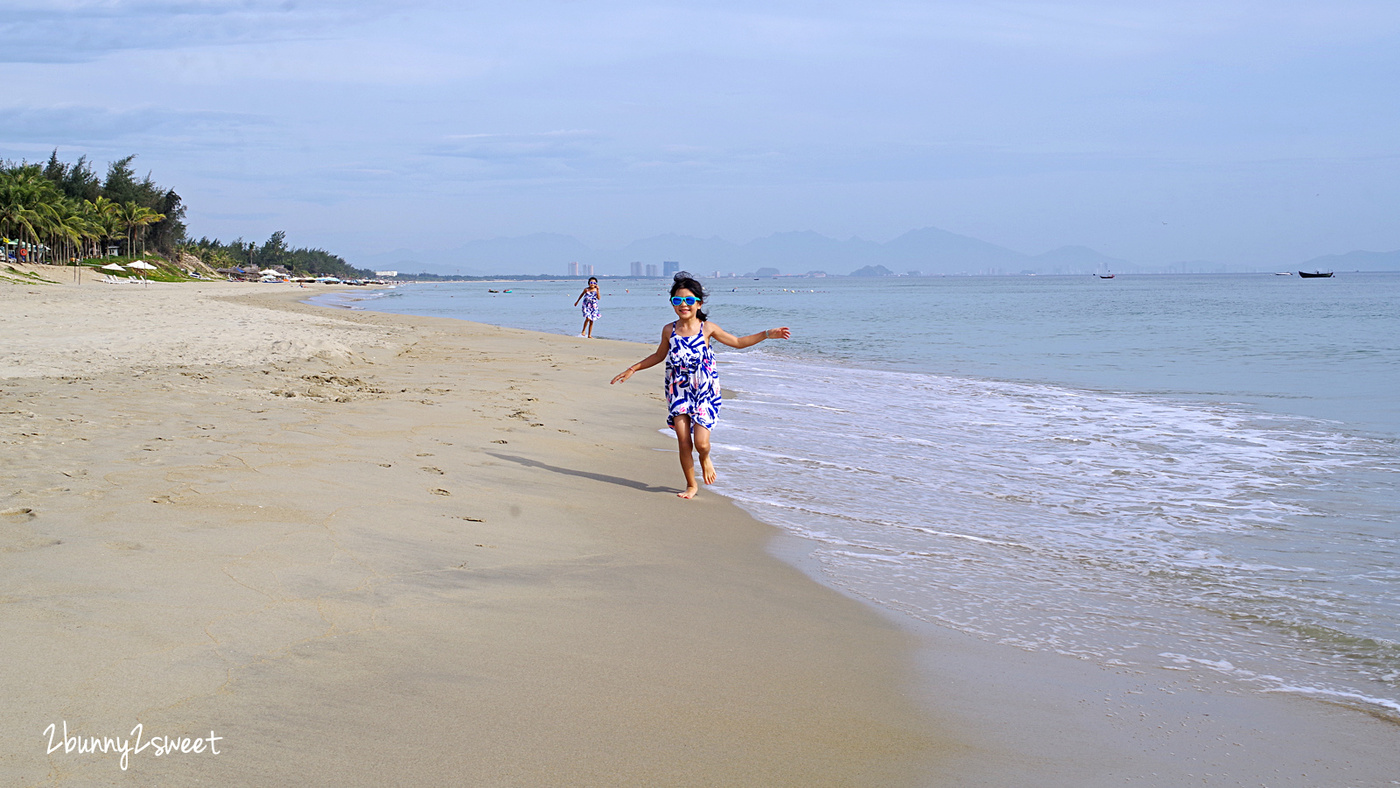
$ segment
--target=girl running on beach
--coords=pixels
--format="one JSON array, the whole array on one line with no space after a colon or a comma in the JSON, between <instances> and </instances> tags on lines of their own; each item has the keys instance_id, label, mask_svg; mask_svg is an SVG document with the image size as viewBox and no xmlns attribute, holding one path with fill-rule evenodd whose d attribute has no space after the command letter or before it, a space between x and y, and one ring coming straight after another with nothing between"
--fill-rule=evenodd
<instances>
[{"instance_id":1,"label":"girl running on beach","mask_svg":"<svg viewBox=\"0 0 1400 788\"><path fill-rule=\"evenodd\" d=\"M579 337L591 338L592 323L599 317L599 302L601 294L596 277L590 277L587 286L576 300L575 307L582 301L582 312L584 321Z\"/></svg>"},{"instance_id":2,"label":"girl running on beach","mask_svg":"<svg viewBox=\"0 0 1400 788\"><path fill-rule=\"evenodd\" d=\"M714 427L721 402L721 393L709 340L714 339L731 347L741 349L755 345L768 338L790 338L789 328L783 327L737 338L707 319L702 310L705 293L700 283L685 272L677 273L670 290L672 306L678 320L663 326L660 343L656 351L616 376L611 384L625 382L636 372L665 361L665 387L668 404L668 422L677 436L681 467L686 481L686 489L677 496L688 500L698 492L692 451L698 452L704 484L713 484L716 474L710 459L710 431Z\"/></svg>"}]
</instances>

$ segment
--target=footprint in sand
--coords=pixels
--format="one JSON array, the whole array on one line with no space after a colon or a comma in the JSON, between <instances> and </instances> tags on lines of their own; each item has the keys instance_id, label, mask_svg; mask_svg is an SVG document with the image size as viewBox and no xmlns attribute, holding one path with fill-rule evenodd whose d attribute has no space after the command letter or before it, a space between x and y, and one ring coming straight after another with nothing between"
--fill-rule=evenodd
<instances>
[{"instance_id":1,"label":"footprint in sand","mask_svg":"<svg viewBox=\"0 0 1400 788\"><path fill-rule=\"evenodd\" d=\"M424 466L419 470L440 475L444 475L445 472L438 468L431 466Z\"/></svg>"},{"instance_id":2,"label":"footprint in sand","mask_svg":"<svg viewBox=\"0 0 1400 788\"><path fill-rule=\"evenodd\" d=\"M450 496L451 494L449 491L441 488L434 488L429 491L433 494L444 496Z\"/></svg>"}]
</instances>

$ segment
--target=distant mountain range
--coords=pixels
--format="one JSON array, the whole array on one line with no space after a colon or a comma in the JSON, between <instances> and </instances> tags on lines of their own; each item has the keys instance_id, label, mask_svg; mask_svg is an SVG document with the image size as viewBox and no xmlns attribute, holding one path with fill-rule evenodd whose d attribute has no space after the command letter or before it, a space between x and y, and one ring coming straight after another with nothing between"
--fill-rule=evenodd
<instances>
[{"instance_id":1,"label":"distant mountain range","mask_svg":"<svg viewBox=\"0 0 1400 788\"><path fill-rule=\"evenodd\" d=\"M566 274L570 261L593 266L598 275L627 275L633 261L660 266L665 261L678 261L682 268L706 277L717 271L742 275L773 268L785 275L819 272L840 276L859 271L866 275L918 273L924 275L1035 274L1085 274L1107 271L1131 273L1252 271L1256 268L1197 260L1149 269L1081 246L1066 246L1033 256L967 236L929 227L908 232L884 244L856 238L841 241L811 231L778 233L740 245L715 237L705 239L671 233L638 240L616 250L593 249L572 236L545 233L470 242L451 249L432 251L400 249L391 252L356 256L351 263L357 267L413 273L481 275L504 274ZM1400 270L1400 252L1357 252L1311 259L1295 266L1303 270Z\"/></svg>"}]
</instances>

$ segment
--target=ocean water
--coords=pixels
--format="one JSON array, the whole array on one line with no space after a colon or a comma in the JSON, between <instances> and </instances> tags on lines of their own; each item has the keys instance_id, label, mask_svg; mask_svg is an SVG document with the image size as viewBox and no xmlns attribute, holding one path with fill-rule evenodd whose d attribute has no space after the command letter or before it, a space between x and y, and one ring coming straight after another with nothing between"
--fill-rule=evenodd
<instances>
[{"instance_id":1,"label":"ocean water","mask_svg":"<svg viewBox=\"0 0 1400 788\"><path fill-rule=\"evenodd\" d=\"M717 348L726 403L714 439L720 491L757 516L806 541L825 581L881 606L997 642L1118 665L1225 676L1243 687L1322 698L1400 721L1400 277L1392 274L1341 274L1327 281L1263 275L1170 276L712 280L710 318L737 335L786 324L795 336L745 351ZM444 316L559 333L578 333L578 281L412 285L343 305L404 313ZM654 343L671 314L661 281L609 280L594 335Z\"/></svg>"}]
</instances>

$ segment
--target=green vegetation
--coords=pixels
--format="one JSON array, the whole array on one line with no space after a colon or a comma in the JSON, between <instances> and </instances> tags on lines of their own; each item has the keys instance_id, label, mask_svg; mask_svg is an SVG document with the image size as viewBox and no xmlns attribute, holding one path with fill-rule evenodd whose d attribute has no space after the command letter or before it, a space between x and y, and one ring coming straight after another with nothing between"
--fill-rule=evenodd
<instances>
[{"instance_id":1,"label":"green vegetation","mask_svg":"<svg viewBox=\"0 0 1400 788\"><path fill-rule=\"evenodd\" d=\"M183 208L179 195L154 183L149 176L138 181L131 167L132 155L109 164L105 180L100 181L84 156L72 165L59 161L56 149L47 164L0 162L0 235L17 241L26 261L42 258L49 262L68 263L80 258L99 256L107 245L124 246L127 253L148 248L170 255L184 235Z\"/></svg>"},{"instance_id":2,"label":"green vegetation","mask_svg":"<svg viewBox=\"0 0 1400 788\"><path fill-rule=\"evenodd\" d=\"M162 268L145 273L150 280L183 281L178 253L190 253L212 269L280 266L292 274L366 278L373 272L354 268L342 258L320 249L288 248L284 231L277 231L261 246L239 238L229 243L204 238L190 242L183 221L186 209L178 193L155 184L150 175L138 179L132 167L135 154L108 164L105 179L99 179L85 155L72 164L60 161L56 149L46 164L0 161L0 236L8 240L7 249L20 262L97 265L128 262L144 258ZM116 247L121 257L103 257L110 247Z\"/></svg>"},{"instance_id":3,"label":"green vegetation","mask_svg":"<svg viewBox=\"0 0 1400 788\"><path fill-rule=\"evenodd\" d=\"M188 243L182 248L213 268L245 268L255 265L261 268L279 266L296 275L334 276L343 279L370 278L372 271L353 268L342 258L320 249L290 248L285 244L285 232L276 230L262 246L249 242L244 242L242 238L226 243L205 238Z\"/></svg>"}]
</instances>

